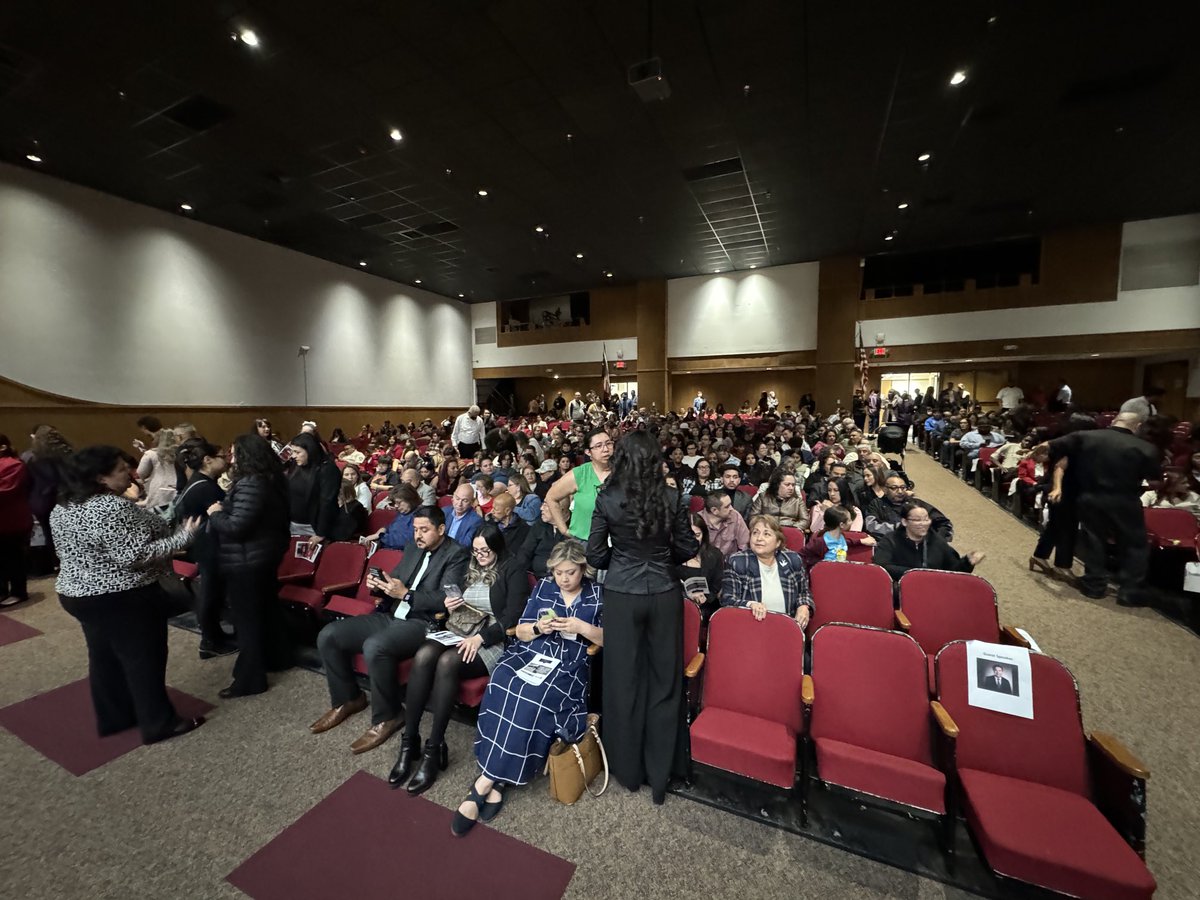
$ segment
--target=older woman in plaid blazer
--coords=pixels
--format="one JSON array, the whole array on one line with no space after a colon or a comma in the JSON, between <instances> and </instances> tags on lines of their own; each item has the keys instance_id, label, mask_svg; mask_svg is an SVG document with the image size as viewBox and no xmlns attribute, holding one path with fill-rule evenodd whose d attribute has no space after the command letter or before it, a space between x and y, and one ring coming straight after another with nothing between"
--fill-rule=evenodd
<instances>
[{"instance_id":1,"label":"older woman in plaid blazer","mask_svg":"<svg viewBox=\"0 0 1200 900\"><path fill-rule=\"evenodd\" d=\"M806 626L814 607L805 566L799 554L786 549L784 535L777 520L772 516L756 515L751 518L749 549L731 554L726 561L720 599L721 606L748 607L760 622L768 612L784 613L794 617L802 628Z\"/></svg>"}]
</instances>

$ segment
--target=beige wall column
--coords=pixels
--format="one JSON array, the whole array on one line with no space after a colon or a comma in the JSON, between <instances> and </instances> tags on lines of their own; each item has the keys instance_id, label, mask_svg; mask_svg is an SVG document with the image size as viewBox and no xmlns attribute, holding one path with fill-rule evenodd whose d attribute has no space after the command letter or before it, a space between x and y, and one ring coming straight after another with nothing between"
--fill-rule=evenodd
<instances>
[{"instance_id":1,"label":"beige wall column","mask_svg":"<svg viewBox=\"0 0 1200 900\"><path fill-rule=\"evenodd\" d=\"M657 280L639 281L636 286L636 332L638 343L637 377L639 405L648 408L653 402L661 412L668 408L667 353L667 297L666 280Z\"/></svg>"},{"instance_id":2,"label":"beige wall column","mask_svg":"<svg viewBox=\"0 0 1200 900\"><path fill-rule=\"evenodd\" d=\"M817 339L814 395L819 412L832 412L838 403L849 409L857 380L855 330L861 281L861 271L858 257L840 257L821 261L819 274Z\"/></svg>"}]
</instances>

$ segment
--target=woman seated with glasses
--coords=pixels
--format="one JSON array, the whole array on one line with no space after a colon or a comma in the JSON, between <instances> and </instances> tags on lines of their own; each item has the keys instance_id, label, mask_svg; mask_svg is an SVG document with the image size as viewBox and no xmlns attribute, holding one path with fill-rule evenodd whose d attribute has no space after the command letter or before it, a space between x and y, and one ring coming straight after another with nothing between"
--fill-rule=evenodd
<instances>
[{"instance_id":1,"label":"woman seated with glasses","mask_svg":"<svg viewBox=\"0 0 1200 900\"><path fill-rule=\"evenodd\" d=\"M731 554L726 561L721 590L721 605L749 608L756 620L762 621L768 612L783 613L795 618L801 628L806 626L814 607L805 565L799 554L786 549L784 534L775 518L765 515L753 515L750 520L750 536L749 549Z\"/></svg>"},{"instance_id":2,"label":"woman seated with glasses","mask_svg":"<svg viewBox=\"0 0 1200 900\"><path fill-rule=\"evenodd\" d=\"M514 642L492 672L479 712L475 750L481 772L454 817L451 830L457 837L466 834L477 821L491 821L503 806L505 785L525 785L543 771L552 744L556 738L574 742L581 737L586 729L589 674L587 643L603 643L601 623L602 589L585 575L587 568L584 544L571 538L558 544L551 553L547 565L553 577L539 581L521 616ZM540 656L552 658L554 666L539 684L531 684L532 676L522 678L522 670Z\"/></svg>"},{"instance_id":3,"label":"woman seated with glasses","mask_svg":"<svg viewBox=\"0 0 1200 900\"><path fill-rule=\"evenodd\" d=\"M399 788L420 763L406 790L413 795L422 793L435 783L439 771L448 767L448 750L444 737L461 681L486 676L493 670L503 654L507 629L515 626L526 601L528 586L525 569L513 555L507 553L503 536L496 524L486 523L472 540L472 554L465 585L446 585L447 628L456 630L454 611L465 606L486 616L469 627L474 633L452 647L430 638L415 653L406 691L406 723L399 756L387 779L392 788ZM427 705L432 715L430 736L422 748L419 727Z\"/></svg>"}]
</instances>

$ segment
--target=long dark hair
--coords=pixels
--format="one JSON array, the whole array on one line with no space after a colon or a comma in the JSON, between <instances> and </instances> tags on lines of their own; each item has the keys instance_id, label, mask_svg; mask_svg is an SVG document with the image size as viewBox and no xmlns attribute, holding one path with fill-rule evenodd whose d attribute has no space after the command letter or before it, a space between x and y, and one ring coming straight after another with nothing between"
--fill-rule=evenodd
<instances>
[{"instance_id":1,"label":"long dark hair","mask_svg":"<svg viewBox=\"0 0 1200 900\"><path fill-rule=\"evenodd\" d=\"M823 499L828 499L829 489L830 483L838 486L840 499L838 505L849 512L852 521L858 510L856 504L856 499L846 479L829 479L822 487L822 491L824 495Z\"/></svg>"},{"instance_id":2,"label":"long dark hair","mask_svg":"<svg viewBox=\"0 0 1200 900\"><path fill-rule=\"evenodd\" d=\"M62 504L71 504L82 503L95 496L106 493L106 489L99 483L98 479L113 472L120 460L124 459L128 460L128 456L122 449L109 445L95 445L80 449L65 460L59 499Z\"/></svg>"},{"instance_id":3,"label":"long dark hair","mask_svg":"<svg viewBox=\"0 0 1200 900\"><path fill-rule=\"evenodd\" d=\"M234 460L232 470L232 477L234 481L250 476L260 476L269 480L280 479L284 476L282 463L271 447L270 442L253 432L238 436L233 443Z\"/></svg>"},{"instance_id":4,"label":"long dark hair","mask_svg":"<svg viewBox=\"0 0 1200 900\"><path fill-rule=\"evenodd\" d=\"M775 500L780 500L779 493L779 488L783 479L789 475L795 477L795 471L789 471L782 466L778 466L770 475L765 492ZM801 487L797 484L797 495L793 495L798 497Z\"/></svg>"},{"instance_id":5,"label":"long dark hair","mask_svg":"<svg viewBox=\"0 0 1200 900\"><path fill-rule=\"evenodd\" d=\"M305 468L320 466L328 457L326 451L318 439L309 432L301 432L292 439L289 443L306 451L307 455L307 462Z\"/></svg>"},{"instance_id":6,"label":"long dark hair","mask_svg":"<svg viewBox=\"0 0 1200 900\"><path fill-rule=\"evenodd\" d=\"M182 444L177 453L178 458L186 467L194 472L200 469L205 457L217 457L220 453L220 449L203 438L191 438Z\"/></svg>"},{"instance_id":7,"label":"long dark hair","mask_svg":"<svg viewBox=\"0 0 1200 900\"><path fill-rule=\"evenodd\" d=\"M669 494L662 473L662 455L656 440L648 432L637 431L627 434L618 444L613 457L612 472L608 481L624 489L625 497L622 506L637 524L635 534L639 540L668 530L671 512Z\"/></svg>"}]
</instances>

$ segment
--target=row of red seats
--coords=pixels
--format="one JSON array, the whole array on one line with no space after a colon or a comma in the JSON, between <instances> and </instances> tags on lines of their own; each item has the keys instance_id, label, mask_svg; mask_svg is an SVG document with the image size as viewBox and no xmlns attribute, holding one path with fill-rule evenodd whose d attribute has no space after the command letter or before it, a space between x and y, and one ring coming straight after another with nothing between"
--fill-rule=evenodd
<instances>
[{"instance_id":1,"label":"row of red seats","mask_svg":"<svg viewBox=\"0 0 1200 900\"><path fill-rule=\"evenodd\" d=\"M868 803L895 804L909 815L939 822L943 849L952 854L959 807L985 859L996 874L1077 897L1150 898L1157 885L1143 862L1146 768L1112 736L1083 732L1077 684L1061 661L1031 653L1034 718L1029 720L968 705L966 642L955 640L938 650L932 662L935 700L929 693L930 658L914 636L867 626L832 623L818 627L811 641L811 675L803 674L804 636L792 618L775 614L758 623L747 610L721 609L712 618L708 635L702 710L689 729L694 761L790 791L799 783L802 814L806 816L809 782L814 780Z\"/></svg>"}]
</instances>

